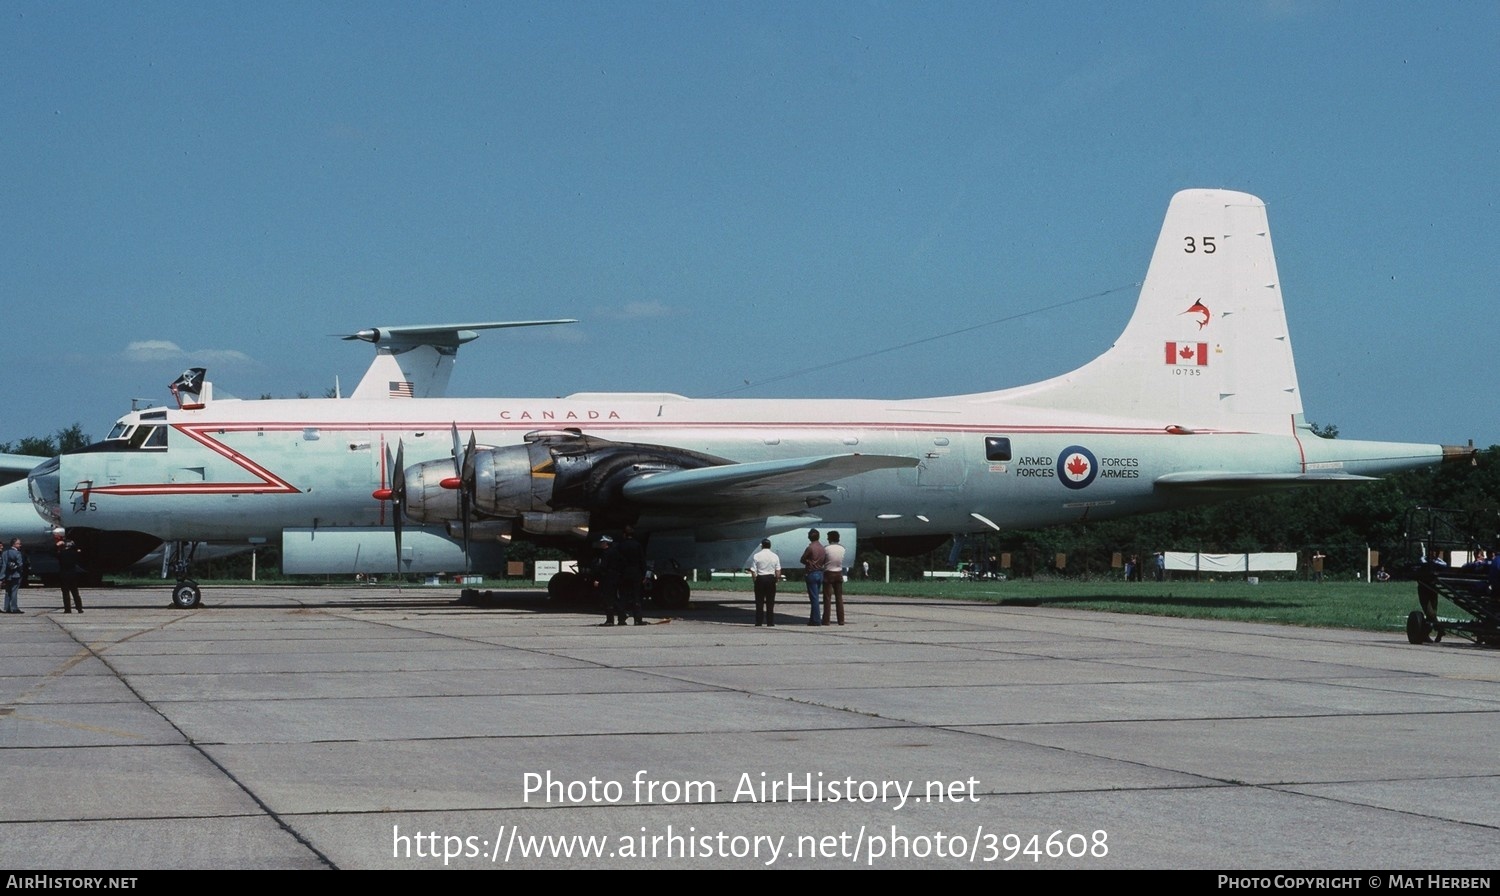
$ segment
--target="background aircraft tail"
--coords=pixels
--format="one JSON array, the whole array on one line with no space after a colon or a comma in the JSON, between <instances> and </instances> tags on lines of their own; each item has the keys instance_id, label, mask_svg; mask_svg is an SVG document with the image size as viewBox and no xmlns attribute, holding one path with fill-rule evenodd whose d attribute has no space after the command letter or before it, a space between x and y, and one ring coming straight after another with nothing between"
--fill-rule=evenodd
<instances>
[{"instance_id":1,"label":"background aircraft tail","mask_svg":"<svg viewBox=\"0 0 1500 896\"><path fill-rule=\"evenodd\" d=\"M1180 192L1171 201L1133 316L1114 345L1096 360L1064 375L1032 385L986 395L1008 403L1125 417L1185 428L1287 433L1297 423L1303 410L1264 203L1255 196L1233 191L1200 189Z\"/></svg>"},{"instance_id":2,"label":"background aircraft tail","mask_svg":"<svg viewBox=\"0 0 1500 896\"><path fill-rule=\"evenodd\" d=\"M362 340L376 345L377 353L366 373L350 397L358 399L422 398L444 397L459 346L477 338L479 330L577 323L574 319L550 320L489 322L369 328L341 337L345 340Z\"/></svg>"}]
</instances>

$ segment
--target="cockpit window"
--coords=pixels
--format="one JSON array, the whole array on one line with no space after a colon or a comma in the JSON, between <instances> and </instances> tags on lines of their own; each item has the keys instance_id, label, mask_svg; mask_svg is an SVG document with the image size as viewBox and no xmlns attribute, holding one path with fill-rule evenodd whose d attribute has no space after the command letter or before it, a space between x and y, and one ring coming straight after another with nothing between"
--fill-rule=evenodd
<instances>
[{"instance_id":1,"label":"cockpit window","mask_svg":"<svg viewBox=\"0 0 1500 896\"><path fill-rule=\"evenodd\" d=\"M148 415L132 415L118 420L104 439L69 453L126 452L146 449L160 451L166 451L169 431L165 421L165 412L161 412L162 423L143 423Z\"/></svg>"},{"instance_id":2,"label":"cockpit window","mask_svg":"<svg viewBox=\"0 0 1500 896\"><path fill-rule=\"evenodd\" d=\"M144 425L136 428L134 432L130 434L129 443L131 448L166 448L166 430L164 426L148 426Z\"/></svg>"}]
</instances>

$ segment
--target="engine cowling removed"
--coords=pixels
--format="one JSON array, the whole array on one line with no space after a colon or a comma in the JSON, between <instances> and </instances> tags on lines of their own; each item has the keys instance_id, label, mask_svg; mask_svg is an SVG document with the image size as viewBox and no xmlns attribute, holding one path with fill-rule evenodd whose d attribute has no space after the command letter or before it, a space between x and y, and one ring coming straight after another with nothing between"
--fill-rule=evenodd
<instances>
[{"instance_id":1,"label":"engine cowling removed","mask_svg":"<svg viewBox=\"0 0 1500 896\"><path fill-rule=\"evenodd\" d=\"M470 479L455 473L454 461L431 461L406 468L407 517L418 522L445 522L461 518L461 490L469 489L472 513L476 518L514 520L519 529L536 534L557 534L570 529L619 525L633 521L636 511L621 494L625 482L643 475L728 464L729 460L679 448L638 443L617 442L569 430L528 434L521 445L476 448L473 457L459 464Z\"/></svg>"}]
</instances>

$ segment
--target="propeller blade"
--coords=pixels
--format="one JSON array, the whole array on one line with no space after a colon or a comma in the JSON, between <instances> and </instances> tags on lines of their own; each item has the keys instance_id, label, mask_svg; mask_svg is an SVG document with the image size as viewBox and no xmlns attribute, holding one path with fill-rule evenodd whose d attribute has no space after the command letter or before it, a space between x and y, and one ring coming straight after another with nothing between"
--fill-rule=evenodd
<instances>
[{"instance_id":1,"label":"propeller blade","mask_svg":"<svg viewBox=\"0 0 1500 896\"><path fill-rule=\"evenodd\" d=\"M476 480L477 475L476 468L477 440L475 433L471 431L468 443L463 453L462 460L458 470L460 481L460 507L462 526L466 576L470 571L470 547L472 510L475 499L477 487ZM457 440L456 424L453 437Z\"/></svg>"},{"instance_id":2,"label":"propeller blade","mask_svg":"<svg viewBox=\"0 0 1500 896\"><path fill-rule=\"evenodd\" d=\"M402 556L402 534L407 495L407 486L404 465L404 442L398 440L398 446L392 463L391 486L392 493L393 523L396 553L395 560L395 570L398 575L402 572L401 564Z\"/></svg>"},{"instance_id":3,"label":"propeller blade","mask_svg":"<svg viewBox=\"0 0 1500 896\"><path fill-rule=\"evenodd\" d=\"M476 488L476 467L477 439L475 433L471 431L470 438L464 453L462 465L459 474L466 488L472 491Z\"/></svg>"},{"instance_id":4,"label":"propeller blade","mask_svg":"<svg viewBox=\"0 0 1500 896\"><path fill-rule=\"evenodd\" d=\"M391 501L396 500L396 471L401 470L396 463L396 456L387 443L386 450L386 476L390 481L390 485L378 490L375 496L384 501Z\"/></svg>"}]
</instances>

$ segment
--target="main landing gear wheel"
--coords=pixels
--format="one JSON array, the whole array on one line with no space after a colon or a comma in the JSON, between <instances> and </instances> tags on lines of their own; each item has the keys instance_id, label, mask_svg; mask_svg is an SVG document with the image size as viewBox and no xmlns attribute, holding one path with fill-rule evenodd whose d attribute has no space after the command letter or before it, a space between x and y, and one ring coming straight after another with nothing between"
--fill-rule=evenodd
<instances>
[{"instance_id":1,"label":"main landing gear wheel","mask_svg":"<svg viewBox=\"0 0 1500 896\"><path fill-rule=\"evenodd\" d=\"M654 585L653 594L655 600L663 609L678 610L687 608L690 601L691 587L684 577L673 575L664 575L658 577Z\"/></svg>"},{"instance_id":2,"label":"main landing gear wheel","mask_svg":"<svg viewBox=\"0 0 1500 896\"><path fill-rule=\"evenodd\" d=\"M574 604L581 603L587 598L589 592L588 581L585 577L576 573L563 571L553 575L548 582L548 590L549 598L560 603Z\"/></svg>"},{"instance_id":3,"label":"main landing gear wheel","mask_svg":"<svg viewBox=\"0 0 1500 896\"><path fill-rule=\"evenodd\" d=\"M1422 611L1412 611L1407 618L1406 627L1406 633L1410 644L1423 644L1427 642L1432 626Z\"/></svg>"},{"instance_id":4,"label":"main landing gear wheel","mask_svg":"<svg viewBox=\"0 0 1500 896\"><path fill-rule=\"evenodd\" d=\"M180 609L189 609L198 607L201 603L201 590L195 582L189 580L179 581L173 589L171 598L173 606Z\"/></svg>"}]
</instances>

